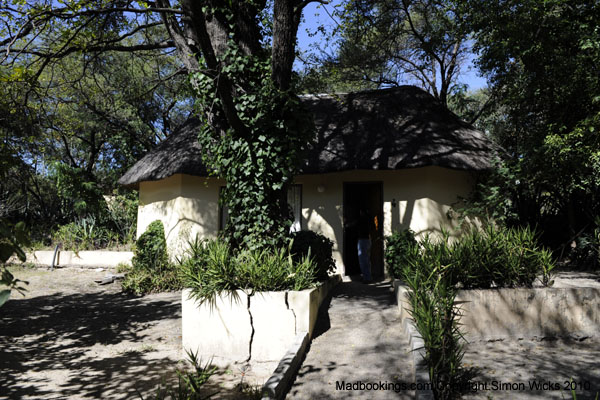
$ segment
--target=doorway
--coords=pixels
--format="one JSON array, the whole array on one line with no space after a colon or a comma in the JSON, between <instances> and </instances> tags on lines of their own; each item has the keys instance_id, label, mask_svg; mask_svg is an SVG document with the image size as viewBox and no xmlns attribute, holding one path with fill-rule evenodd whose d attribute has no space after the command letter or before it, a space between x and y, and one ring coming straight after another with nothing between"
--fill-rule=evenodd
<instances>
[{"instance_id":1,"label":"doorway","mask_svg":"<svg viewBox=\"0 0 600 400\"><path fill-rule=\"evenodd\" d=\"M358 258L357 246L358 238L358 230L356 224L361 209L366 211L370 221L372 221L370 229L371 247L371 270L373 278L380 278L384 276L383 265L383 182L361 182L355 183L343 183L343 219L344 227L343 231L344 251L343 257L346 276L361 274Z\"/></svg>"}]
</instances>

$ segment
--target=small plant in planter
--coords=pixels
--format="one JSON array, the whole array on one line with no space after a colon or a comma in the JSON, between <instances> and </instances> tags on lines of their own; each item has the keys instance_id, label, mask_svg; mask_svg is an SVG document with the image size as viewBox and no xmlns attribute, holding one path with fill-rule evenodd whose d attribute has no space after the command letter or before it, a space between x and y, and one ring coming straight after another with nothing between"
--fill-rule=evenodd
<instances>
[{"instance_id":1,"label":"small plant in planter","mask_svg":"<svg viewBox=\"0 0 600 400\"><path fill-rule=\"evenodd\" d=\"M316 278L320 281L326 280L331 272L335 271L335 264L332 255L333 242L329 239L322 235L312 231L300 231L292 233L292 243L290 251L295 262L301 262L302 258L309 257L315 263L316 271Z\"/></svg>"},{"instance_id":2,"label":"small plant in planter","mask_svg":"<svg viewBox=\"0 0 600 400\"><path fill-rule=\"evenodd\" d=\"M179 262L183 286L191 289L193 297L201 304L207 301L212 303L220 292L232 292L238 289L246 290L251 296L254 292L264 291L303 290L314 286L316 282L316 264L308 255L296 262L292 256L289 248L273 249L245 250L233 251L227 242L220 240L201 241L197 240L189 245L188 256Z\"/></svg>"}]
</instances>

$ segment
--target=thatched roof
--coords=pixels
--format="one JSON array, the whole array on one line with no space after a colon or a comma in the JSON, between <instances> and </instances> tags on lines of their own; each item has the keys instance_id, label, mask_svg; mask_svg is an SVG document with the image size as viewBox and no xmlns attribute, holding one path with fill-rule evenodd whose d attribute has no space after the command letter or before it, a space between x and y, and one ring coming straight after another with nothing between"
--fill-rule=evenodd
<instances>
[{"instance_id":1,"label":"thatched roof","mask_svg":"<svg viewBox=\"0 0 600 400\"><path fill-rule=\"evenodd\" d=\"M301 169L302 173L324 173L360 169L390 170L428 166L439 166L463 170L484 170L489 168L493 152L493 146L483 133L474 129L445 108L428 93L414 86L403 86L398 88L338 95L305 96L302 101L313 112L316 129L316 141L309 151ZM135 185L142 181L159 180L178 173L200 176L208 176L201 159L201 149L197 141L199 120L191 119L183 126L134 165L118 182L124 185Z\"/></svg>"},{"instance_id":2,"label":"thatched roof","mask_svg":"<svg viewBox=\"0 0 600 400\"><path fill-rule=\"evenodd\" d=\"M118 183L122 185L135 186L140 182L145 181L155 181L163 179L179 173L197 176L208 176L207 170L202 162L202 150L198 141L198 133L200 122L197 118L190 118L189 120L143 157L137 162L119 179Z\"/></svg>"}]
</instances>

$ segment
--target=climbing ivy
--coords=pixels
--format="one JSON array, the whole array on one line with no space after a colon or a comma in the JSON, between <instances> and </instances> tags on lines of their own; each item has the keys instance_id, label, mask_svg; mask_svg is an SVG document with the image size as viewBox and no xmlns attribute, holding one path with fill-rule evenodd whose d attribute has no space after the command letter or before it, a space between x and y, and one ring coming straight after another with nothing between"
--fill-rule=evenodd
<instances>
[{"instance_id":1,"label":"climbing ivy","mask_svg":"<svg viewBox=\"0 0 600 400\"><path fill-rule=\"evenodd\" d=\"M221 200L229 207L229 219L224 233L234 248L245 247L252 249L281 246L286 242L291 222L291 214L286 197L287 189L297 171L301 155L312 136L313 124L309 114L303 109L298 97L294 95L293 88L285 91L278 89L274 83L271 74L269 57L265 55L247 55L230 39L227 49L219 61L223 67L217 76L204 71L192 74L192 80L199 96L200 111L205 116L199 139L204 151L204 163L212 168L212 173L225 179L226 186ZM233 98L237 115L244 127L219 126L219 121L226 121L217 88L219 79L228 79L234 89ZM203 66L205 60L199 59Z\"/></svg>"}]
</instances>

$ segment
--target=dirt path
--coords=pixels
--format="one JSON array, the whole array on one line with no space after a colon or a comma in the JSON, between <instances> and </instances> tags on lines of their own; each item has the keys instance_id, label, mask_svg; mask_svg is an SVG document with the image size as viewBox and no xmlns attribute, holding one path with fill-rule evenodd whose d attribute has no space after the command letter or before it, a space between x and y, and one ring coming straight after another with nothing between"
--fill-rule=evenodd
<instances>
[{"instance_id":1,"label":"dirt path","mask_svg":"<svg viewBox=\"0 0 600 400\"><path fill-rule=\"evenodd\" d=\"M343 282L333 289L330 304L326 302L320 312L315 329L315 337L287 397L291 399L344 399L348 398L367 399L414 399L414 392L402 386L414 382L408 342L400 326L400 317L390 285L386 282L368 285L356 282Z\"/></svg>"},{"instance_id":2,"label":"dirt path","mask_svg":"<svg viewBox=\"0 0 600 400\"><path fill-rule=\"evenodd\" d=\"M181 296L180 292L148 295L143 297L133 297L122 294L118 283L101 286L93 281L104 277L107 272L87 269L59 269L55 270L12 268L17 278L29 281L25 298L17 293L0 310L0 399L128 399L139 398L138 391L148 399L162 379L171 384L176 384L174 368L183 366L181 343ZM208 392L220 391L218 398L239 398L241 393L230 390L241 378L241 372L222 369L206 388Z\"/></svg>"}]
</instances>

